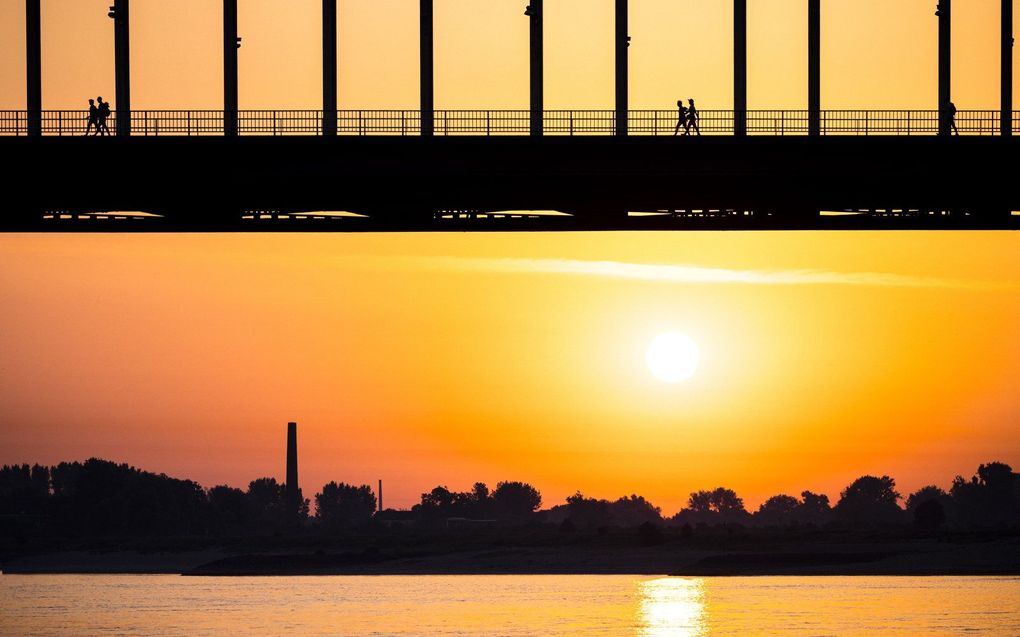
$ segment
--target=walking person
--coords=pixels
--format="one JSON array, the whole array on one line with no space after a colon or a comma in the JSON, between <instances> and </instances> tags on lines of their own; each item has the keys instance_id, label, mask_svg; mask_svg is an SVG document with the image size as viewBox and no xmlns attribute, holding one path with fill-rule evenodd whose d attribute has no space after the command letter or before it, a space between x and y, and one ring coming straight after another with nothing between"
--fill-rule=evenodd
<instances>
[{"instance_id":1,"label":"walking person","mask_svg":"<svg viewBox=\"0 0 1020 637\"><path fill-rule=\"evenodd\" d=\"M107 121L111 114L111 108L108 102L104 102L102 97L98 96L98 123L96 135L106 136L111 134L107 124Z\"/></svg>"},{"instance_id":2,"label":"walking person","mask_svg":"<svg viewBox=\"0 0 1020 637\"><path fill-rule=\"evenodd\" d=\"M951 100L947 105L945 115L948 127L952 134L959 136L959 131L956 122L956 117L958 110L954 103Z\"/></svg>"},{"instance_id":3,"label":"walking person","mask_svg":"<svg viewBox=\"0 0 1020 637\"><path fill-rule=\"evenodd\" d=\"M699 127L700 116L695 104L694 98L689 98L689 105L687 109L687 134L689 134L691 128L693 127L699 137L700 135L700 125Z\"/></svg>"},{"instance_id":4,"label":"walking person","mask_svg":"<svg viewBox=\"0 0 1020 637\"><path fill-rule=\"evenodd\" d=\"M687 118L687 110L683 103L683 99L677 101L678 115L678 120L674 132L674 136L677 136L681 127L684 127L686 136L688 131Z\"/></svg>"},{"instance_id":5,"label":"walking person","mask_svg":"<svg viewBox=\"0 0 1020 637\"><path fill-rule=\"evenodd\" d=\"M94 130L97 134L99 130L99 111L93 99L88 99L89 103L87 127L84 136L89 136L90 131Z\"/></svg>"}]
</instances>

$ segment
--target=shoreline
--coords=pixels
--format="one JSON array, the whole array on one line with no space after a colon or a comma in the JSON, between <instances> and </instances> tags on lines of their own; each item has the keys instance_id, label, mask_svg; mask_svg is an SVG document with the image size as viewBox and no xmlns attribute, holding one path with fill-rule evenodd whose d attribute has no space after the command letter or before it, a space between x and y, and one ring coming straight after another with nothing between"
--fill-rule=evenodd
<instances>
[{"instance_id":1,"label":"shoreline","mask_svg":"<svg viewBox=\"0 0 1020 637\"><path fill-rule=\"evenodd\" d=\"M1000 541L947 546L915 545L828 545L824 547L797 547L771 551L735 550L680 550L667 546L606 550L562 548L555 549L522 547L411 555L390 554L377 551L346 552L288 551L254 553L230 552L221 549L181 552L95 551L78 550L20 556L5 560L0 566L2 574L129 575L173 575L219 577L397 575L613 575L707 577L764 576L1020 576L1020 541Z\"/></svg>"}]
</instances>

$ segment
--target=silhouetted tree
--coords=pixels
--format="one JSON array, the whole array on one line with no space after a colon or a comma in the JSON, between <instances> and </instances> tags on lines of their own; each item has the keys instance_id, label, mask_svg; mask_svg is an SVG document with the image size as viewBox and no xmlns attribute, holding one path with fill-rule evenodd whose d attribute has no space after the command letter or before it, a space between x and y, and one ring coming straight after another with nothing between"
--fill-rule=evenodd
<instances>
[{"instance_id":1,"label":"silhouetted tree","mask_svg":"<svg viewBox=\"0 0 1020 637\"><path fill-rule=\"evenodd\" d=\"M214 529L220 532L251 532L252 510L243 490L221 485L211 488L207 493L207 499L211 513L211 523Z\"/></svg>"},{"instance_id":2,"label":"silhouetted tree","mask_svg":"<svg viewBox=\"0 0 1020 637\"><path fill-rule=\"evenodd\" d=\"M609 505L609 510L613 523L620 526L630 527L648 524L656 525L662 521L660 508L654 506L642 496L632 495L622 497Z\"/></svg>"},{"instance_id":3,"label":"silhouetted tree","mask_svg":"<svg viewBox=\"0 0 1020 637\"><path fill-rule=\"evenodd\" d=\"M877 477L871 476L863 476L852 483L842 492L840 499L835 508L836 517L843 525L859 527L872 527L902 523L903 519L903 511L897 503L901 496L895 491L895 481L888 476Z\"/></svg>"},{"instance_id":4,"label":"silhouetted tree","mask_svg":"<svg viewBox=\"0 0 1020 637\"><path fill-rule=\"evenodd\" d=\"M756 523L766 526L786 526L797 521L796 514L802 504L796 497L780 494L769 498L760 505L754 517Z\"/></svg>"},{"instance_id":5,"label":"silhouetted tree","mask_svg":"<svg viewBox=\"0 0 1020 637\"><path fill-rule=\"evenodd\" d=\"M83 463L62 463L50 469L53 492L52 508L59 529L64 532L82 535L179 535L203 532L205 525L206 497L203 489L196 483L141 471L125 464L118 464L97 459L91 459Z\"/></svg>"},{"instance_id":6,"label":"silhouetted tree","mask_svg":"<svg viewBox=\"0 0 1020 637\"><path fill-rule=\"evenodd\" d=\"M331 482L323 486L322 491L315 495L316 511L316 516L319 521L328 524L357 524L366 522L372 517L377 505L376 497L369 485L363 485L359 487L342 483Z\"/></svg>"},{"instance_id":7,"label":"silhouetted tree","mask_svg":"<svg viewBox=\"0 0 1020 637\"><path fill-rule=\"evenodd\" d=\"M749 520L750 514L745 510L743 501L733 490L719 487L711 491L697 491L690 494L687 507L679 512L673 519L674 523L713 524L740 524Z\"/></svg>"},{"instance_id":8,"label":"silhouetted tree","mask_svg":"<svg viewBox=\"0 0 1020 637\"><path fill-rule=\"evenodd\" d=\"M38 465L31 466L24 464L20 465L4 466L0 469L0 514L40 514L45 513L50 493L49 468Z\"/></svg>"},{"instance_id":9,"label":"silhouetted tree","mask_svg":"<svg viewBox=\"0 0 1020 637\"><path fill-rule=\"evenodd\" d=\"M526 518L535 512L541 505L542 499L539 491L531 485L523 482L511 481L499 482L492 494L492 499L495 511L499 517L517 519Z\"/></svg>"},{"instance_id":10,"label":"silhouetted tree","mask_svg":"<svg viewBox=\"0 0 1020 637\"><path fill-rule=\"evenodd\" d=\"M566 498L568 517L574 527L589 528L596 528L612 524L613 518L610 508L610 503L606 500L586 497L579 491Z\"/></svg>"},{"instance_id":11,"label":"silhouetted tree","mask_svg":"<svg viewBox=\"0 0 1020 637\"><path fill-rule=\"evenodd\" d=\"M950 491L954 508L964 526L976 528L989 528L1020 524L1020 478L1009 465L999 462L980 465L975 475L968 481L959 475L955 478Z\"/></svg>"},{"instance_id":12,"label":"silhouetted tree","mask_svg":"<svg viewBox=\"0 0 1020 637\"><path fill-rule=\"evenodd\" d=\"M414 506L412 510L426 518L432 518L449 517L452 513L454 500L454 496L452 492L444 486L437 486L429 492L421 494L420 504Z\"/></svg>"},{"instance_id":13,"label":"silhouetted tree","mask_svg":"<svg viewBox=\"0 0 1020 637\"><path fill-rule=\"evenodd\" d=\"M797 520L801 523L819 526L825 525L831 521L833 513L830 504L828 496L823 494L816 494L808 490L801 492L801 503L796 513Z\"/></svg>"},{"instance_id":14,"label":"silhouetted tree","mask_svg":"<svg viewBox=\"0 0 1020 637\"><path fill-rule=\"evenodd\" d=\"M937 486L929 485L922 488L907 497L906 504L906 511L909 517L918 528L928 531L932 531L943 525L947 520L951 499L947 493Z\"/></svg>"},{"instance_id":15,"label":"silhouetted tree","mask_svg":"<svg viewBox=\"0 0 1020 637\"><path fill-rule=\"evenodd\" d=\"M275 478L267 477L250 481L246 494L246 498L253 513L258 529L264 532L277 532L295 523L295 515L287 501L285 485L278 483ZM299 498L302 505L297 513L299 520L307 516L308 506L307 500Z\"/></svg>"}]
</instances>

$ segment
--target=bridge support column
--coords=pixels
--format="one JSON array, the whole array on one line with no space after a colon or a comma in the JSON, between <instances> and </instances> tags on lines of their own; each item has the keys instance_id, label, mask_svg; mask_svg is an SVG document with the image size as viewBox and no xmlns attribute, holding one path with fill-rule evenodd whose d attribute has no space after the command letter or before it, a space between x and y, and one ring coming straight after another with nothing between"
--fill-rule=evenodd
<instances>
[{"instance_id":1,"label":"bridge support column","mask_svg":"<svg viewBox=\"0 0 1020 637\"><path fill-rule=\"evenodd\" d=\"M821 114L820 89L821 75L820 71L821 35L821 0L808 0L808 135L817 136L821 134Z\"/></svg>"},{"instance_id":2,"label":"bridge support column","mask_svg":"<svg viewBox=\"0 0 1020 637\"><path fill-rule=\"evenodd\" d=\"M525 12L530 20L530 135L542 137L544 130L544 0L531 0Z\"/></svg>"},{"instance_id":3,"label":"bridge support column","mask_svg":"<svg viewBox=\"0 0 1020 637\"><path fill-rule=\"evenodd\" d=\"M420 101L421 135L425 137L430 137L434 135L434 58L433 35L433 0L420 0Z\"/></svg>"},{"instance_id":4,"label":"bridge support column","mask_svg":"<svg viewBox=\"0 0 1020 637\"><path fill-rule=\"evenodd\" d=\"M223 135L227 137L236 137L238 133L238 50L241 46L241 42L238 36L238 0L223 0Z\"/></svg>"},{"instance_id":5,"label":"bridge support column","mask_svg":"<svg viewBox=\"0 0 1020 637\"><path fill-rule=\"evenodd\" d=\"M947 116L949 104L952 100L951 95L951 22L952 0L939 0L937 11L938 22L938 131L940 136L948 136L951 132L950 122Z\"/></svg>"},{"instance_id":6,"label":"bridge support column","mask_svg":"<svg viewBox=\"0 0 1020 637\"><path fill-rule=\"evenodd\" d=\"M115 90L116 132L118 136L130 136L131 132L130 48L130 0L115 0L110 17L114 18L115 32Z\"/></svg>"},{"instance_id":7,"label":"bridge support column","mask_svg":"<svg viewBox=\"0 0 1020 637\"><path fill-rule=\"evenodd\" d=\"M630 41L628 23L629 11L628 0L616 0L615 22L616 80L616 136L628 136L629 96L629 73L628 50Z\"/></svg>"},{"instance_id":8,"label":"bridge support column","mask_svg":"<svg viewBox=\"0 0 1020 637\"><path fill-rule=\"evenodd\" d=\"M41 88L41 15L40 0L26 0L26 63L27 90L26 97L27 119L27 133L31 136L41 136L42 107Z\"/></svg>"},{"instance_id":9,"label":"bridge support column","mask_svg":"<svg viewBox=\"0 0 1020 637\"><path fill-rule=\"evenodd\" d=\"M747 132L747 0L734 0L734 68L733 72L734 86L734 113L733 130L735 136L745 136Z\"/></svg>"},{"instance_id":10,"label":"bridge support column","mask_svg":"<svg viewBox=\"0 0 1020 637\"><path fill-rule=\"evenodd\" d=\"M1012 0L1002 0L1001 7L1002 12L1001 21L1001 135L1006 136L1012 136L1012 114L1013 106L1012 101L1013 81L1013 4Z\"/></svg>"},{"instance_id":11,"label":"bridge support column","mask_svg":"<svg viewBox=\"0 0 1020 637\"><path fill-rule=\"evenodd\" d=\"M322 43L323 67L323 99L322 132L323 136L333 136L337 135L338 103L337 78L337 0L323 0L322 5L323 34Z\"/></svg>"},{"instance_id":12,"label":"bridge support column","mask_svg":"<svg viewBox=\"0 0 1020 637\"><path fill-rule=\"evenodd\" d=\"M224 101L223 128L225 136L238 136L238 50L240 46L240 41L237 35L238 31L237 16L237 0L223 0L223 15Z\"/></svg>"}]
</instances>

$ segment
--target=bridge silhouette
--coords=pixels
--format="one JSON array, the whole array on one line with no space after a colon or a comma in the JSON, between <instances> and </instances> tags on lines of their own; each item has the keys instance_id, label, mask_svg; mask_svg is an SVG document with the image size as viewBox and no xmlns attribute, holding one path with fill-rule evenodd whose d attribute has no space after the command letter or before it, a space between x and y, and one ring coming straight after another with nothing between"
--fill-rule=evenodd
<instances>
[{"instance_id":1,"label":"bridge silhouette","mask_svg":"<svg viewBox=\"0 0 1020 637\"><path fill-rule=\"evenodd\" d=\"M437 110L434 105L433 0L420 0L420 109L410 110L341 110L337 98L337 0L322 0L323 98L321 108L306 110L241 110L238 106L238 57L237 0L223 0L224 108L217 110L131 110L130 0L116 0L109 12L114 24L116 93L109 138L84 138L88 114L78 110L42 110L41 0L26 0L27 109L0 112L0 149L18 160L9 171L8 211L0 216L0 230L127 231L329 230L334 231L715 229L1020 228L1020 199L1014 181L1020 111L1012 110L1012 1L1002 0L1000 109L955 112L951 98L951 0L941 0L934 11L938 33L938 100L931 110L821 110L821 0L808 2L808 108L803 110L751 110L747 108L747 0L734 0L734 109L700 111L700 136L675 136L676 110L636 110L629 108L628 0L615 0L615 108L610 110L547 110L544 106L544 0L530 0L523 13L530 23L530 108L519 110ZM82 165L103 165L102 188Z\"/></svg>"}]
</instances>

